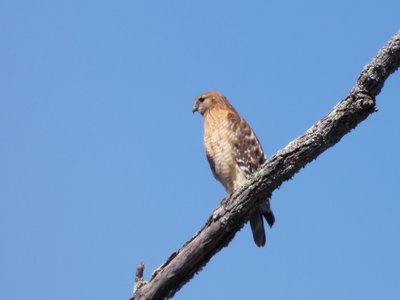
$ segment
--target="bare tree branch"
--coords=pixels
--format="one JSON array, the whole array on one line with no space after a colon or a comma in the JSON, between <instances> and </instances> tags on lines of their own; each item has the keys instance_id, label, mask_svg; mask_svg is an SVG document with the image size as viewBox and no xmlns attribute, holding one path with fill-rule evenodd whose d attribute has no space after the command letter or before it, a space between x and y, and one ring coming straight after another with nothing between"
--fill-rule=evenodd
<instances>
[{"instance_id":1,"label":"bare tree branch","mask_svg":"<svg viewBox=\"0 0 400 300\"><path fill-rule=\"evenodd\" d=\"M375 58L363 69L356 83L347 97L338 103L329 114L320 120L310 128L301 136L291 142L283 149L274 154L263 166L242 188L226 198L210 217L202 229L178 250L170 255L163 265L154 272L150 280L137 288L134 299L142 300L166 299L172 296L199 271L219 250L228 245L238 230L244 225L250 212L257 207L262 196L272 192L307 164L318 157L322 152L336 144L344 136L375 111L375 98L380 92L386 79L397 70L400 64L400 32L397 32L379 52Z\"/></svg>"}]
</instances>

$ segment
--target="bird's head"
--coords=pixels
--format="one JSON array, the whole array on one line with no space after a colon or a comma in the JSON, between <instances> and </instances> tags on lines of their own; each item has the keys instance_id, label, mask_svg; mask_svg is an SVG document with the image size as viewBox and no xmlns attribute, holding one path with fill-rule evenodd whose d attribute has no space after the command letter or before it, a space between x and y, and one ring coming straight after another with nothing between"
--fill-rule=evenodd
<instances>
[{"instance_id":1,"label":"bird's head","mask_svg":"<svg viewBox=\"0 0 400 300\"><path fill-rule=\"evenodd\" d=\"M195 102L192 111L193 113L197 111L202 115L203 115L208 111L216 107L225 108L229 108L233 109L225 97L225 96L215 91L210 91L203 94L202 94L195 99Z\"/></svg>"}]
</instances>

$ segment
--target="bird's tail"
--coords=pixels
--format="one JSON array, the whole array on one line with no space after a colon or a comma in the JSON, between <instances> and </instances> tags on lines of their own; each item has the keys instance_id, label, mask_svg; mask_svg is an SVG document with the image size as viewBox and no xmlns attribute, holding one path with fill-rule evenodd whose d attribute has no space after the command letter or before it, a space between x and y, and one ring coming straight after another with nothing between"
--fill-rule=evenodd
<instances>
[{"instance_id":1,"label":"bird's tail","mask_svg":"<svg viewBox=\"0 0 400 300\"><path fill-rule=\"evenodd\" d=\"M269 226L272 227L275 221L275 218L273 213L270 207L269 198L267 198L266 201L263 201L260 206L259 209L254 212L249 219L253 235L254 240L257 246L260 247L264 246L266 240L265 235L265 231L263 223L263 215L266 220Z\"/></svg>"}]
</instances>

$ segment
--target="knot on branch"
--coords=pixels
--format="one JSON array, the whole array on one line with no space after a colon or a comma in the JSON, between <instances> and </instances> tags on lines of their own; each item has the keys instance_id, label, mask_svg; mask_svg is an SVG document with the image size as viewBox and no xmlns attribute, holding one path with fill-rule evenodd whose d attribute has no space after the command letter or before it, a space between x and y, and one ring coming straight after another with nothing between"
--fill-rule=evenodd
<instances>
[{"instance_id":1,"label":"knot on branch","mask_svg":"<svg viewBox=\"0 0 400 300\"><path fill-rule=\"evenodd\" d=\"M377 111L375 97L371 96L368 92L364 91L363 91L355 94L354 99L355 102L359 108L363 110L368 112L373 111Z\"/></svg>"}]
</instances>

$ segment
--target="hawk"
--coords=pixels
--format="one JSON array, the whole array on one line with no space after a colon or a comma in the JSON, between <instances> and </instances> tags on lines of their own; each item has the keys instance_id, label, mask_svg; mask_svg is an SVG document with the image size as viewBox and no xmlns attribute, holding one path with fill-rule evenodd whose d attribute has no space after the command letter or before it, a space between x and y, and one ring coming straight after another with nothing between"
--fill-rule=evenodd
<instances>
[{"instance_id":1,"label":"hawk","mask_svg":"<svg viewBox=\"0 0 400 300\"><path fill-rule=\"evenodd\" d=\"M266 161L262 147L254 132L244 119L239 115L224 95L214 91L210 91L203 94L196 98L193 108L193 113L197 111L204 117L204 142L206 155L212 171L216 179L222 183L228 193L232 193L243 185L246 180ZM275 217L270 207L269 196L271 195L266 195L259 207L249 218L254 240L257 246L261 247L265 245L265 232L263 222L263 215L270 227L275 223Z\"/></svg>"}]
</instances>

